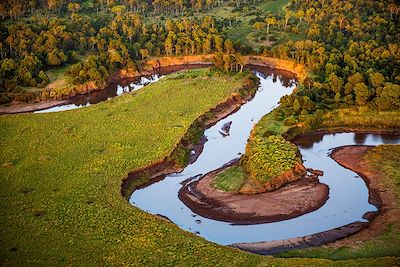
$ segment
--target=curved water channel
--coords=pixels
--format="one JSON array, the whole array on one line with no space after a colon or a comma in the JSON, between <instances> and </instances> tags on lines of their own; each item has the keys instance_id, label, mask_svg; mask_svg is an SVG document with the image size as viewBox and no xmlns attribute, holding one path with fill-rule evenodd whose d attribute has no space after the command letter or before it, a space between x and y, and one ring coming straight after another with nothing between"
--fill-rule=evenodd
<instances>
[{"instance_id":1,"label":"curved water channel","mask_svg":"<svg viewBox=\"0 0 400 267\"><path fill-rule=\"evenodd\" d=\"M268 76L259 71L255 71L260 81L260 86L254 98L242 106L238 111L227 117L205 131L205 136L208 140L205 144L202 152L194 163L190 164L180 173L171 174L164 179L141 189L134 191L130 199L132 204L150 213L163 215L183 229L197 234L210 241L225 245L242 242L271 241L304 236L328 230L358 221L367 221L361 217L367 212L376 211L376 207L368 203L368 189L364 181L355 173L342 167L329 157L330 150L338 146L359 144L368 145L376 145L386 143L400 143L400 136L348 133L317 135L299 141L299 147L306 167L325 171L320 181L328 185L330 189L328 201L320 209L293 219L271 223L252 225L235 225L202 217L193 213L178 197L178 192L182 186L182 182L190 178L205 174L222 166L243 153L251 130L255 123L276 106L281 96L291 93L295 86L295 80L287 77L269 72ZM220 132L224 124L232 121L229 136L223 136Z\"/></svg>"},{"instance_id":2,"label":"curved water channel","mask_svg":"<svg viewBox=\"0 0 400 267\"><path fill-rule=\"evenodd\" d=\"M192 177L207 173L220 167L243 154L250 131L256 122L276 106L281 96L290 94L296 85L295 76L288 72L273 70L266 67L252 67L253 69L260 81L260 86L254 98L242 106L239 110L205 131L205 135L208 140L205 144L202 152L195 162L186 167L183 172L170 175L164 179L134 192L129 200L132 204L152 214L159 214L167 217L181 228L195 233L210 241L225 245L234 243L245 242L270 241L303 236L324 231L338 227L357 221L365 221L362 217L367 211L376 211L376 207L368 203L368 190L364 181L353 172L342 167L329 157L330 150L338 146L359 144L368 145L376 145L384 143L400 143L400 136L347 133L320 135L314 135L297 141L306 167L323 170L324 174L319 180L329 186L330 190L328 200L323 207L315 211L290 220L272 223L253 225L235 225L205 218L195 214L178 199L178 192L182 186L182 182ZM117 96L140 89L146 85L157 81L165 75L181 70L199 68L207 65L184 65L161 68L153 74L141 77L124 79L111 84L105 89L73 97L65 104L35 112L56 112L86 107ZM232 122L229 135L221 135L221 127L228 122Z\"/></svg>"}]
</instances>

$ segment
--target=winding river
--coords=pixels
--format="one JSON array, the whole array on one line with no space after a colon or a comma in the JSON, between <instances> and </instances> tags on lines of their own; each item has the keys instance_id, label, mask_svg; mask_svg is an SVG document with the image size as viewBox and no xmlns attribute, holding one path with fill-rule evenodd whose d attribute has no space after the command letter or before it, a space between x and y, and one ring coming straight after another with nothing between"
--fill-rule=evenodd
<instances>
[{"instance_id":1,"label":"winding river","mask_svg":"<svg viewBox=\"0 0 400 267\"><path fill-rule=\"evenodd\" d=\"M297 140L298 145L306 167L325 171L319 180L329 186L329 199L320 209L293 219L271 223L251 225L233 225L229 223L208 219L195 214L178 199L178 192L182 187L182 183L188 179L193 179L216 169L238 157L244 152L246 143L252 128L263 116L273 110L277 105L280 98L284 95L290 94L296 85L295 75L287 72L274 70L266 67L256 67L251 67L261 82L256 94L253 99L245 104L237 111L206 130L204 134L207 140L201 153L195 162L189 165L180 173L173 174L144 188L134 191L130 199L132 204L150 213L163 215L183 229L197 234L210 241L225 245L236 243L280 240L289 238L300 237L325 231L358 221L367 221L362 217L365 213L378 210L375 206L368 203L368 189L364 181L355 173L342 167L329 157L331 149L339 146L350 145L376 145L390 143L400 143L400 136L351 133L327 134L314 135ZM45 109L35 112L56 112L86 107L141 88L148 84L156 82L165 75L179 70L203 67L206 65L183 65L162 68L151 75L127 79L112 83L105 89L74 97L68 100L66 104ZM224 124L232 122L229 135L222 135L221 130Z\"/></svg>"},{"instance_id":2,"label":"winding river","mask_svg":"<svg viewBox=\"0 0 400 267\"><path fill-rule=\"evenodd\" d=\"M160 181L138 190L134 191L130 199L131 204L153 214L158 214L166 217L183 229L197 234L210 241L225 245L244 242L271 241L304 236L328 230L358 221L365 222L363 215L368 212L378 210L375 206L368 203L368 189L364 181L353 172L342 167L329 157L330 149L345 145L377 145L385 143L400 143L400 136L348 133L317 135L297 141L306 167L323 170L324 174L319 181L328 185L330 189L328 201L320 209L293 219L279 222L253 225L233 225L229 223L208 219L195 214L179 200L178 193L184 181L207 173L220 167L244 153L246 142L255 123L276 106L281 96L291 93L295 86L295 80L281 75L276 75L268 70L262 68L255 72L260 81L260 86L254 98L245 104L236 112L227 117L205 131L206 142L203 150L195 162L189 165L180 173L173 174ZM232 121L229 136L223 136L220 132L224 124Z\"/></svg>"}]
</instances>

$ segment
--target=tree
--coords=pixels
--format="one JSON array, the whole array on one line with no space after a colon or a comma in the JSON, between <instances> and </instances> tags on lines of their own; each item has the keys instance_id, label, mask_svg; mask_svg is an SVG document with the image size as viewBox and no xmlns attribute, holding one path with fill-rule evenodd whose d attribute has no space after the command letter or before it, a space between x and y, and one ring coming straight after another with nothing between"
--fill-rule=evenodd
<instances>
[{"instance_id":1,"label":"tree","mask_svg":"<svg viewBox=\"0 0 400 267\"><path fill-rule=\"evenodd\" d=\"M260 30L264 27L264 23L262 22L255 22L253 26L255 30L256 28L257 32L258 34Z\"/></svg>"},{"instance_id":2,"label":"tree","mask_svg":"<svg viewBox=\"0 0 400 267\"><path fill-rule=\"evenodd\" d=\"M222 37L219 35L218 35L214 37L215 46L215 50L218 52L223 52L224 45L224 41Z\"/></svg>"},{"instance_id":3,"label":"tree","mask_svg":"<svg viewBox=\"0 0 400 267\"><path fill-rule=\"evenodd\" d=\"M305 15L304 11L303 10L299 10L296 14L296 16L299 20L299 25L301 23Z\"/></svg>"},{"instance_id":4,"label":"tree","mask_svg":"<svg viewBox=\"0 0 400 267\"><path fill-rule=\"evenodd\" d=\"M274 25L278 22L277 21L275 17L267 17L265 20L265 21L267 25L267 41L269 41L270 26L273 25Z\"/></svg>"},{"instance_id":5,"label":"tree","mask_svg":"<svg viewBox=\"0 0 400 267\"><path fill-rule=\"evenodd\" d=\"M44 71L40 71L38 76L41 81L42 85L43 83L44 85L49 83L50 81L49 77L47 75Z\"/></svg>"},{"instance_id":6,"label":"tree","mask_svg":"<svg viewBox=\"0 0 400 267\"><path fill-rule=\"evenodd\" d=\"M328 78L328 83L331 90L335 93L339 92L340 94L343 84L343 80L334 73L331 73Z\"/></svg>"},{"instance_id":7,"label":"tree","mask_svg":"<svg viewBox=\"0 0 400 267\"><path fill-rule=\"evenodd\" d=\"M286 31L288 23L293 14L292 11L291 11L287 9L285 9L285 17L284 28Z\"/></svg>"},{"instance_id":8,"label":"tree","mask_svg":"<svg viewBox=\"0 0 400 267\"><path fill-rule=\"evenodd\" d=\"M229 54L233 54L235 51L233 43L231 40L227 39L226 41L225 39L224 45L225 51Z\"/></svg>"},{"instance_id":9,"label":"tree","mask_svg":"<svg viewBox=\"0 0 400 267\"><path fill-rule=\"evenodd\" d=\"M235 55L237 64L240 66L240 72L244 71L243 70L243 67L247 64L247 60L246 57L245 57L239 53Z\"/></svg>"},{"instance_id":10,"label":"tree","mask_svg":"<svg viewBox=\"0 0 400 267\"><path fill-rule=\"evenodd\" d=\"M366 105L372 96L373 95L371 90L363 83L357 83L354 89L356 97L356 103L359 105Z\"/></svg>"},{"instance_id":11,"label":"tree","mask_svg":"<svg viewBox=\"0 0 400 267\"><path fill-rule=\"evenodd\" d=\"M355 85L358 83L364 82L364 78L362 74L358 72L356 72L356 73L348 77L347 81L348 81L345 86L345 95L349 95L349 94L353 93Z\"/></svg>"},{"instance_id":12,"label":"tree","mask_svg":"<svg viewBox=\"0 0 400 267\"><path fill-rule=\"evenodd\" d=\"M224 61L223 56L224 54L222 52L218 52L213 56L212 61L214 65L217 69L223 69L224 65Z\"/></svg>"},{"instance_id":13,"label":"tree","mask_svg":"<svg viewBox=\"0 0 400 267\"><path fill-rule=\"evenodd\" d=\"M377 105L380 110L390 110L399 109L400 107L400 85L395 84L391 83L386 83L380 95L376 100Z\"/></svg>"},{"instance_id":14,"label":"tree","mask_svg":"<svg viewBox=\"0 0 400 267\"><path fill-rule=\"evenodd\" d=\"M203 43L203 53L207 54L211 52L212 48L211 38L210 40L210 38L206 38Z\"/></svg>"},{"instance_id":15,"label":"tree","mask_svg":"<svg viewBox=\"0 0 400 267\"><path fill-rule=\"evenodd\" d=\"M293 103L293 109L296 114L297 114L299 113L301 108L299 100L296 98Z\"/></svg>"},{"instance_id":16,"label":"tree","mask_svg":"<svg viewBox=\"0 0 400 267\"><path fill-rule=\"evenodd\" d=\"M144 60L150 56L150 54L148 50L146 49L140 49L140 52L142 60Z\"/></svg>"},{"instance_id":17,"label":"tree","mask_svg":"<svg viewBox=\"0 0 400 267\"><path fill-rule=\"evenodd\" d=\"M385 79L384 77L381 73L377 72L373 72L369 74L369 80L372 85L374 88L378 88L383 85L384 81L385 83Z\"/></svg>"},{"instance_id":18,"label":"tree","mask_svg":"<svg viewBox=\"0 0 400 267\"><path fill-rule=\"evenodd\" d=\"M71 2L69 3L68 4L68 10L73 14L74 14L80 9L80 5L79 3L75 3Z\"/></svg>"}]
</instances>

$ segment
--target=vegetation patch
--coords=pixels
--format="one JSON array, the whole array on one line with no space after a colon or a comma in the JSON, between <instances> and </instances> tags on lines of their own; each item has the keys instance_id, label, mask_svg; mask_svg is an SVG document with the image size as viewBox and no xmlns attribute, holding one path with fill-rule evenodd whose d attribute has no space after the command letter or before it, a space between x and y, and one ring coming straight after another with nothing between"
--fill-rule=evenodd
<instances>
[{"instance_id":1,"label":"vegetation patch","mask_svg":"<svg viewBox=\"0 0 400 267\"><path fill-rule=\"evenodd\" d=\"M249 175L249 179L255 180L261 184L270 183L274 183L273 179L294 168L297 163L301 163L301 160L299 156L298 148L293 144L278 135L272 135L263 138L256 135L256 136L251 137L246 147L246 151L241 161L243 168Z\"/></svg>"},{"instance_id":2,"label":"vegetation patch","mask_svg":"<svg viewBox=\"0 0 400 267\"><path fill-rule=\"evenodd\" d=\"M246 174L241 166L234 165L225 169L221 172L216 175L211 185L215 188L226 192L237 193L238 193L240 189L245 182L247 178L247 174Z\"/></svg>"}]
</instances>

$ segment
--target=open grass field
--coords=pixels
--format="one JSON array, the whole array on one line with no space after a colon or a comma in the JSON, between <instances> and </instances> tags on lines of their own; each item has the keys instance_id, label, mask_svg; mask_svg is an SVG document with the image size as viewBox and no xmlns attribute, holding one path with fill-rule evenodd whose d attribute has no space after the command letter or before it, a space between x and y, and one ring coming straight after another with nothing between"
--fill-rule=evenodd
<instances>
[{"instance_id":1,"label":"open grass field","mask_svg":"<svg viewBox=\"0 0 400 267\"><path fill-rule=\"evenodd\" d=\"M281 256L290 257L308 257L319 258L342 259L369 258L380 257L389 255L399 257L400 255L400 225L393 224L389 224L383 234L379 235L372 239L353 246L346 246L339 248L314 248L303 250L290 251L282 254ZM364 158L365 163L373 168L382 171L382 178L387 188L394 188L397 200L394 205L400 208L400 145L382 145L376 147L368 152L368 153Z\"/></svg>"},{"instance_id":2,"label":"open grass field","mask_svg":"<svg viewBox=\"0 0 400 267\"><path fill-rule=\"evenodd\" d=\"M400 110L388 111L380 111L380 112L363 107L357 107L359 108L345 109L341 109L331 112L327 113L323 121L323 126L331 128L340 127L361 127L366 129L371 128L375 129L383 128L381 129L390 128L400 128Z\"/></svg>"},{"instance_id":3,"label":"open grass field","mask_svg":"<svg viewBox=\"0 0 400 267\"><path fill-rule=\"evenodd\" d=\"M284 12L284 7L289 4L289 0L269 0L265 1L262 1L260 5L259 4L258 9L262 10L266 12L269 12L274 15L279 15L283 16L285 14Z\"/></svg>"},{"instance_id":4,"label":"open grass field","mask_svg":"<svg viewBox=\"0 0 400 267\"><path fill-rule=\"evenodd\" d=\"M212 184L213 187L226 192L230 192L237 193L244 183L245 183L247 176L244 172L243 168L239 165L240 166L232 166L224 170L215 176L215 177Z\"/></svg>"},{"instance_id":5,"label":"open grass field","mask_svg":"<svg viewBox=\"0 0 400 267\"><path fill-rule=\"evenodd\" d=\"M129 171L161 159L169 154L193 120L243 85L241 77L231 77L227 75L207 77L206 70L192 72L191 78L177 74L137 92L84 109L59 113L14 115L0 117L0 140L2 148L0 153L1 199L1 231L2 241L0 258L4 264L22 265L27 262L49 265L64 263L82 264L90 262L94 264L140 262L164 262L193 253L202 242L195 244L198 239L191 235L178 231L176 227L160 221L130 206L120 195L120 183ZM187 252L172 254L179 247ZM164 251L163 256L157 255L156 250Z\"/></svg>"}]
</instances>

